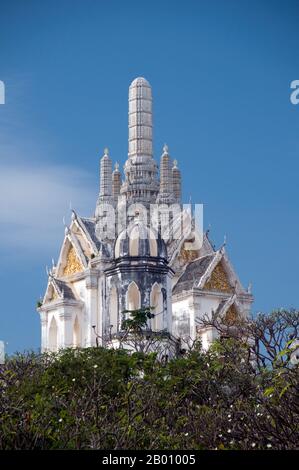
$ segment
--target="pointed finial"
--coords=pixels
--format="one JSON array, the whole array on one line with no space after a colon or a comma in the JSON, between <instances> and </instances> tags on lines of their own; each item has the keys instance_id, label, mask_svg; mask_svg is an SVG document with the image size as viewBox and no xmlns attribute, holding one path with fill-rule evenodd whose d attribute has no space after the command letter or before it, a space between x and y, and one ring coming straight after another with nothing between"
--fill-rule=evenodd
<instances>
[{"instance_id":1,"label":"pointed finial","mask_svg":"<svg viewBox=\"0 0 299 470\"><path fill-rule=\"evenodd\" d=\"M227 241L227 237L225 233L224 237L223 246L226 246Z\"/></svg>"},{"instance_id":2,"label":"pointed finial","mask_svg":"<svg viewBox=\"0 0 299 470\"><path fill-rule=\"evenodd\" d=\"M168 145L165 143L163 147L163 152L164 154L168 154Z\"/></svg>"},{"instance_id":3,"label":"pointed finial","mask_svg":"<svg viewBox=\"0 0 299 470\"><path fill-rule=\"evenodd\" d=\"M104 150L104 156L109 156L109 151L108 147L105 147Z\"/></svg>"},{"instance_id":4,"label":"pointed finial","mask_svg":"<svg viewBox=\"0 0 299 470\"><path fill-rule=\"evenodd\" d=\"M249 282L247 290L247 293L251 294L252 292L252 284L253 283Z\"/></svg>"},{"instance_id":5,"label":"pointed finial","mask_svg":"<svg viewBox=\"0 0 299 470\"><path fill-rule=\"evenodd\" d=\"M173 169L177 169L178 167L178 161L175 159L173 162Z\"/></svg>"},{"instance_id":6,"label":"pointed finial","mask_svg":"<svg viewBox=\"0 0 299 470\"><path fill-rule=\"evenodd\" d=\"M52 268L56 267L55 266L54 258L52 258L51 262L52 260Z\"/></svg>"},{"instance_id":7,"label":"pointed finial","mask_svg":"<svg viewBox=\"0 0 299 470\"><path fill-rule=\"evenodd\" d=\"M115 162L114 166L114 170L117 171L119 171L119 163L117 162Z\"/></svg>"}]
</instances>

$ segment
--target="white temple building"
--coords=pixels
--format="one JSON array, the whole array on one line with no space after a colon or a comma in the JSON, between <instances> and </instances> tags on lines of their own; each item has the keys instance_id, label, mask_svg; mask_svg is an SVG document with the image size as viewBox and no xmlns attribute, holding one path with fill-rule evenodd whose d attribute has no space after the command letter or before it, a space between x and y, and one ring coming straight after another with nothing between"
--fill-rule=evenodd
<instances>
[{"instance_id":1,"label":"white temple building","mask_svg":"<svg viewBox=\"0 0 299 470\"><path fill-rule=\"evenodd\" d=\"M82 217L73 210L71 224L66 229L57 264L50 271L45 295L38 310L41 321L41 351L56 351L61 348L105 345L122 333L122 321L126 315L124 311L151 306L154 314L147 327L149 331L166 331L173 339L192 340L200 337L205 348L209 346L218 333L212 329L199 326L199 319L204 315L210 315L213 311L226 318L232 319L249 314L253 298L249 289L243 288L229 260L224 246L216 250L198 224L194 215L181 204L181 173L176 160L172 159L165 144L159 166L153 157L152 132L152 90L147 80L139 76L129 86L129 140L128 157L125 163L123 178L117 162L112 172L112 161L106 148L100 162L100 189L93 217Z\"/></svg>"}]
</instances>

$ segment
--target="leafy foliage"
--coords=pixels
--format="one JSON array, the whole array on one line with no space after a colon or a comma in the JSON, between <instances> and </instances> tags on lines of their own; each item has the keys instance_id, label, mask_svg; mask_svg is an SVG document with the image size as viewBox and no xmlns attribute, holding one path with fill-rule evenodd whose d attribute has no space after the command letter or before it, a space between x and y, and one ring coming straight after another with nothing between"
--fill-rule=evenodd
<instances>
[{"instance_id":1,"label":"leafy foliage","mask_svg":"<svg viewBox=\"0 0 299 470\"><path fill-rule=\"evenodd\" d=\"M240 338L227 335L215 342L208 351L203 351L199 343L195 343L190 351L167 362L159 361L156 353L128 352L124 349L111 349L97 348L64 350L56 354L36 355L32 353L18 354L8 359L5 365L0 366L0 449L217 449L298 449L299 433L298 366L290 362L289 345L284 343L271 362L263 366L252 355L252 345ZM256 326L260 330L262 322L260 317Z\"/></svg>"},{"instance_id":2,"label":"leafy foliage","mask_svg":"<svg viewBox=\"0 0 299 470\"><path fill-rule=\"evenodd\" d=\"M148 320L154 318L155 314L151 313L152 307L145 307L140 309L132 310L123 310L123 314L127 315L128 313L130 317L122 321L122 329L128 331L136 333L141 333L143 328L146 328Z\"/></svg>"}]
</instances>

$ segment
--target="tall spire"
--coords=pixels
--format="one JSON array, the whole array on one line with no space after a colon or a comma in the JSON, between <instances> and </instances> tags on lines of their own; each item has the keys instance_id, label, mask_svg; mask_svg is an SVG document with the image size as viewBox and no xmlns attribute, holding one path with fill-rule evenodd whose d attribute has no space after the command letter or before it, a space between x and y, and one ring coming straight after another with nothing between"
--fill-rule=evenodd
<instances>
[{"instance_id":1,"label":"tall spire","mask_svg":"<svg viewBox=\"0 0 299 470\"><path fill-rule=\"evenodd\" d=\"M148 156L152 157L153 153L152 148L152 91L149 83L144 77L137 77L131 84L129 88L129 120L128 124L129 128L129 144L128 155L129 157L140 156Z\"/></svg>"},{"instance_id":2,"label":"tall spire","mask_svg":"<svg viewBox=\"0 0 299 470\"><path fill-rule=\"evenodd\" d=\"M159 188L159 184L157 179L158 167L153 157L152 142L152 96L151 87L148 81L144 78L138 76L131 84L129 88L129 103L128 128L129 132L128 141L128 159L124 165L125 180L121 188L121 194L125 196L128 203L140 203L147 206L156 200Z\"/></svg>"}]
</instances>

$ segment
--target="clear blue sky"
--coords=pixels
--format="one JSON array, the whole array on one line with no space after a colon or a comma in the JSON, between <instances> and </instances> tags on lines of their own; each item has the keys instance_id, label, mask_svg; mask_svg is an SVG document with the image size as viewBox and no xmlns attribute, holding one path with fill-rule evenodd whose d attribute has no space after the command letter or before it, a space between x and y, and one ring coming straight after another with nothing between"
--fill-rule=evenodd
<instances>
[{"instance_id":1,"label":"clear blue sky","mask_svg":"<svg viewBox=\"0 0 299 470\"><path fill-rule=\"evenodd\" d=\"M154 98L154 139L155 157L159 159L164 141L168 144L172 157L178 159L183 176L184 201L203 202L205 227L211 224L212 239L218 246L226 233L228 252L243 284L253 283L254 311L268 311L280 307L298 307L299 224L298 217L299 127L299 107L290 103L290 82L299 78L299 5L297 1L229 0L128 1L0 0L0 79L6 84L6 105L0 105L0 283L1 289L0 338L8 342L8 351L38 348L40 343L39 318L35 310L36 301L46 286L45 266L57 258L64 231L62 221L64 213L69 219L69 201L83 215L91 215L95 204L98 187L98 163L104 147L109 146L112 158L123 164L127 153L127 89L132 79L142 74L151 82Z\"/></svg>"}]
</instances>

